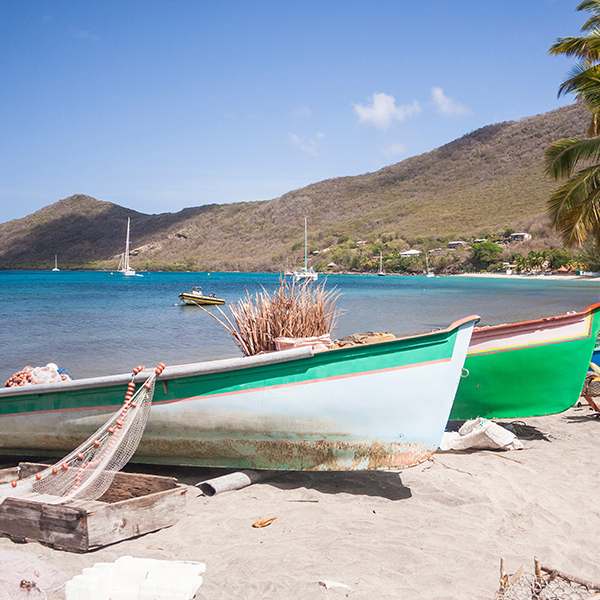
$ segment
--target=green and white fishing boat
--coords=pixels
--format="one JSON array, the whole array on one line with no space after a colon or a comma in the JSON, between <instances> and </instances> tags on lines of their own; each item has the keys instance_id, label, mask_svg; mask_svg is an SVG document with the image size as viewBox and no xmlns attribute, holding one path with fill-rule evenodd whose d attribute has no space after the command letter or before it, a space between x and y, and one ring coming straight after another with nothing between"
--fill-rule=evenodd
<instances>
[{"instance_id":1,"label":"green and white fishing boat","mask_svg":"<svg viewBox=\"0 0 600 600\"><path fill-rule=\"evenodd\" d=\"M150 415L134 460L139 462L243 468L311 470L353 470L409 467L423 461L437 449L451 409L473 328L479 317L473 316L457 321L445 330L374 344L316 352L310 347L180 366L167 366L157 379ZM13 455L63 456L95 432L122 403L132 376L118 375L52 384L5 388L0 390L0 453ZM143 372L132 377L139 385L149 376Z\"/></svg>"},{"instance_id":2,"label":"green and white fishing boat","mask_svg":"<svg viewBox=\"0 0 600 600\"><path fill-rule=\"evenodd\" d=\"M517 418L560 413L573 406L580 396L600 327L600 304L594 304L583 311L530 321L474 329L465 363L465 370L460 382L451 414L450 419L499 418Z\"/></svg>"}]
</instances>

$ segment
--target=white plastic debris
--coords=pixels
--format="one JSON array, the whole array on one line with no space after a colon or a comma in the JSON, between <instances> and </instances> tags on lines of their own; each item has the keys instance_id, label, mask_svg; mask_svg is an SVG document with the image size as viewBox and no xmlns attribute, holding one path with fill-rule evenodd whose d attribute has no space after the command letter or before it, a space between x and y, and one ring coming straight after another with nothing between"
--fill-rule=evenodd
<instances>
[{"instance_id":1,"label":"white plastic debris","mask_svg":"<svg viewBox=\"0 0 600 600\"><path fill-rule=\"evenodd\" d=\"M319 580L318 583L323 586L327 589L339 588L344 589L351 591L352 591L351 587L345 584L333 581L327 580Z\"/></svg>"},{"instance_id":2,"label":"white plastic debris","mask_svg":"<svg viewBox=\"0 0 600 600\"><path fill-rule=\"evenodd\" d=\"M321 351L330 349L333 345L331 341L330 334L323 334L325 335L318 336L299 338L279 337L274 339L275 345L278 351L291 349L293 348L310 347L315 351Z\"/></svg>"},{"instance_id":3,"label":"white plastic debris","mask_svg":"<svg viewBox=\"0 0 600 600\"><path fill-rule=\"evenodd\" d=\"M65 589L65 600L192 600L202 583L201 573L205 572L205 564L191 561L172 561L136 558L124 555L113 563L96 563L93 567L84 569L82 574L76 576L67 583Z\"/></svg>"},{"instance_id":4,"label":"white plastic debris","mask_svg":"<svg viewBox=\"0 0 600 600\"><path fill-rule=\"evenodd\" d=\"M439 448L440 451L474 449L487 449L518 450L523 449L523 445L514 434L498 424L484 418L480 417L478 419L466 421L461 427L458 432L444 432Z\"/></svg>"}]
</instances>

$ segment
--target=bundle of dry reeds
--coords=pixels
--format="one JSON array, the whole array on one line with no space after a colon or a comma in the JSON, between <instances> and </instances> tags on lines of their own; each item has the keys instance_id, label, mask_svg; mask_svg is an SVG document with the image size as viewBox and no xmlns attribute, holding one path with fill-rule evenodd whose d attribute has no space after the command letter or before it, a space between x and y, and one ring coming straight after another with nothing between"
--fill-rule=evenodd
<instances>
[{"instance_id":1,"label":"bundle of dry reeds","mask_svg":"<svg viewBox=\"0 0 600 600\"><path fill-rule=\"evenodd\" d=\"M295 338L304 338L329 334L336 326L342 312L335 307L340 294L336 289L325 291L324 284L314 285L307 283L296 284L282 278L279 288L271 295L264 289L253 296L249 293L235 304L229 307L232 316L231 320L218 306L224 321L208 311L232 336L246 356L276 350L275 339L280 337Z\"/></svg>"}]
</instances>

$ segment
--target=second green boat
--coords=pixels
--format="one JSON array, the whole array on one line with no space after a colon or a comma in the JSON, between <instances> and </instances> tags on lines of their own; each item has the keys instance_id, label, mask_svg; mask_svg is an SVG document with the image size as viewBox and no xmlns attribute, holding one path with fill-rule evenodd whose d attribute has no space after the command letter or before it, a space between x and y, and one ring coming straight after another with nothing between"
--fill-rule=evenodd
<instances>
[{"instance_id":1,"label":"second green boat","mask_svg":"<svg viewBox=\"0 0 600 600\"><path fill-rule=\"evenodd\" d=\"M474 329L465 362L463 373L449 419L500 418L518 418L559 413L573 406L580 396L600 327L600 304L594 304L583 311L564 315L518 323L478 328Z\"/></svg>"}]
</instances>

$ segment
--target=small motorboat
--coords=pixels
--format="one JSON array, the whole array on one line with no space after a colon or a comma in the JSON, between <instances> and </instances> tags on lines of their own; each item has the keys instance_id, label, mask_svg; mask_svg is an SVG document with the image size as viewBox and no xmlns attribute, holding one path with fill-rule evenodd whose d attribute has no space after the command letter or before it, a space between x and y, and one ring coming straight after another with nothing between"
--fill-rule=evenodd
<instances>
[{"instance_id":1,"label":"small motorboat","mask_svg":"<svg viewBox=\"0 0 600 600\"><path fill-rule=\"evenodd\" d=\"M213 293L206 295L203 293L200 287L196 286L197 287L192 287L190 291L179 294L179 298L187 305L221 305L225 304L225 300L221 298L217 298Z\"/></svg>"}]
</instances>

